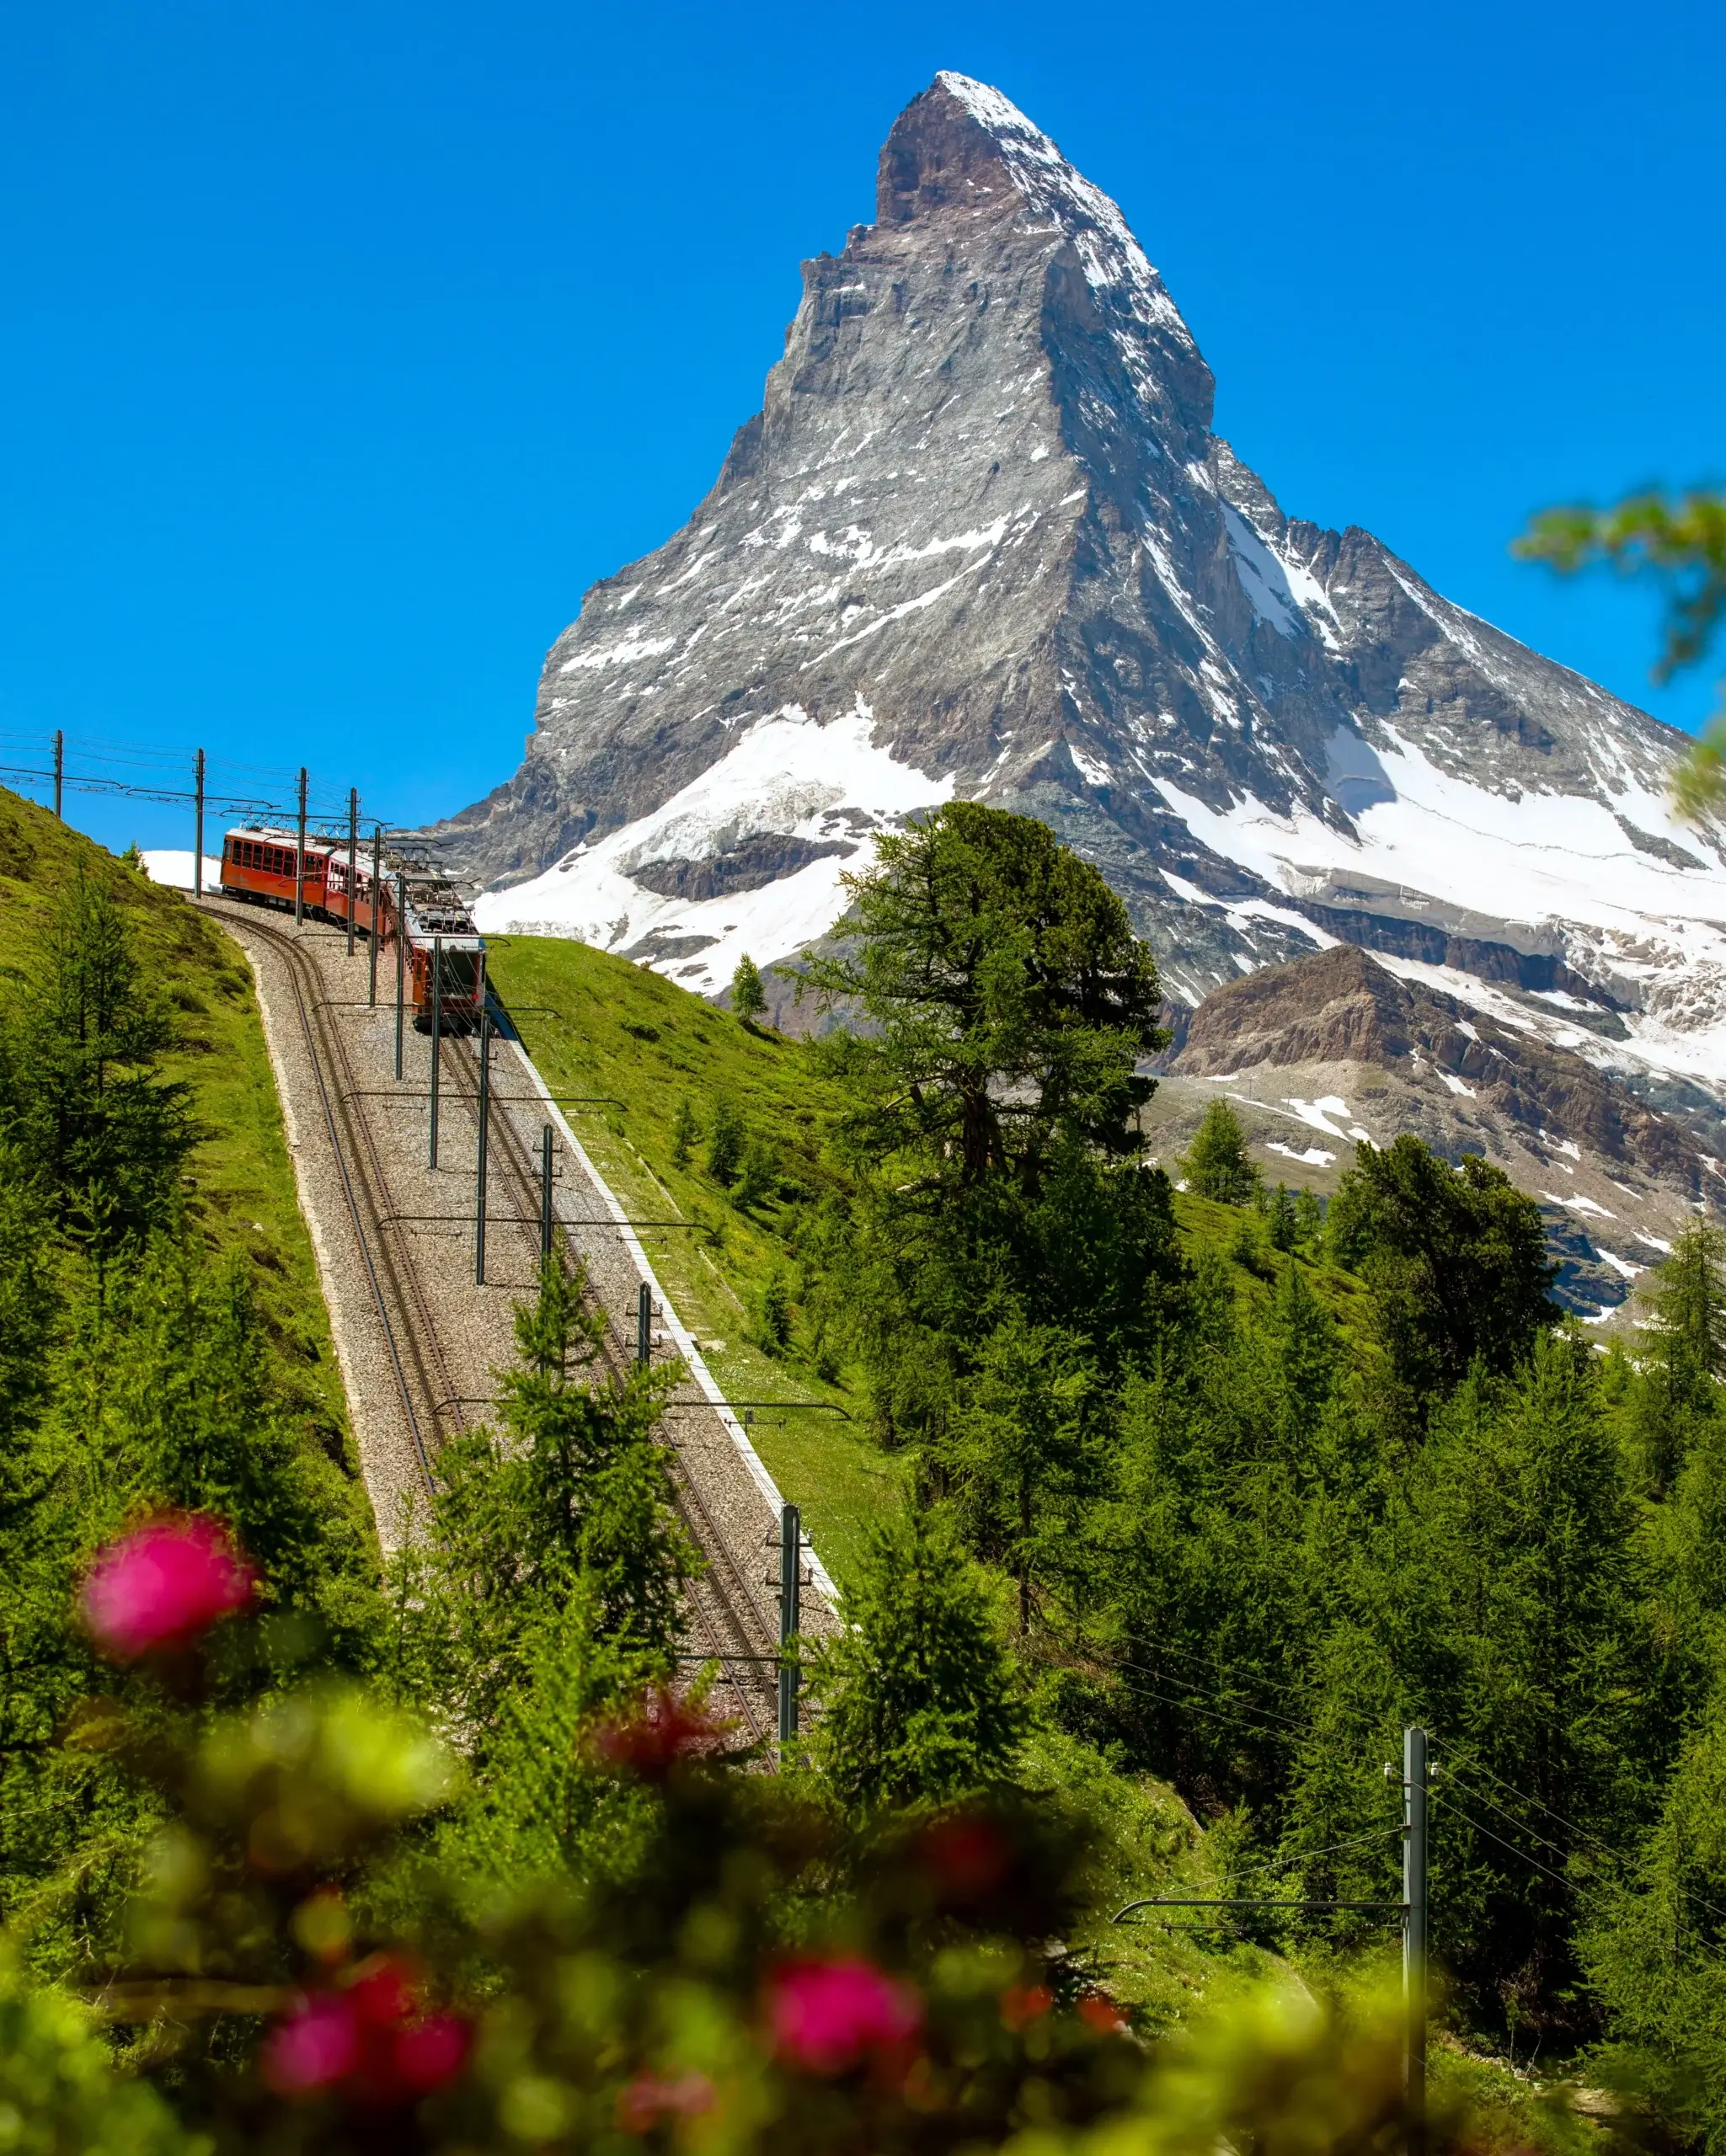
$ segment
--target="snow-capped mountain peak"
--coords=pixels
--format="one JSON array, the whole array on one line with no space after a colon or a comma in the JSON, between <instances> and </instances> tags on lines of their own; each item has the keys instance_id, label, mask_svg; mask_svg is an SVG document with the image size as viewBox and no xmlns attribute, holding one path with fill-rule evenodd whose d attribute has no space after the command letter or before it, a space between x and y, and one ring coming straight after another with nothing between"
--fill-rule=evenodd
<instances>
[{"instance_id":1,"label":"snow-capped mountain peak","mask_svg":"<svg viewBox=\"0 0 1726 2156\"><path fill-rule=\"evenodd\" d=\"M878 829L957 794L1034 812L1104 869L1159 952L1172 994L1189 1004L1256 968L1349 941L1433 974L1441 992L1515 1001L1522 1022L1647 1087L1715 1070L1726 1048L1726 880L1718 838L1675 826L1664 797L1681 737L1445 600L1369 534L1292 520L1211 427L1213 381L1189 330L1118 207L997 89L947 72L900 115L880 154L877 221L804 265L804 294L758 414L739 430L712 491L662 548L594 587L545 663L535 729L517 776L436 835L489 885L482 921L583 937L718 993L744 948L761 963L788 957L835 923Z\"/></svg>"}]
</instances>

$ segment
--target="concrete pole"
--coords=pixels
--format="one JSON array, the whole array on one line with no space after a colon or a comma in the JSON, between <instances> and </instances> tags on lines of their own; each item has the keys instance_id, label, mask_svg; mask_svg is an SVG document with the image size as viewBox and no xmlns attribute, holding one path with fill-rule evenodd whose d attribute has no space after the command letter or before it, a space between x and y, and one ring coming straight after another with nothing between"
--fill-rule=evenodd
<instances>
[{"instance_id":1,"label":"concrete pole","mask_svg":"<svg viewBox=\"0 0 1726 2156\"><path fill-rule=\"evenodd\" d=\"M204 854L204 827L206 781L206 752L200 748L195 751L195 814L194 889L195 898L200 899L202 894L202 864Z\"/></svg>"},{"instance_id":2,"label":"concrete pole","mask_svg":"<svg viewBox=\"0 0 1726 2156\"><path fill-rule=\"evenodd\" d=\"M1411 2156L1423 2156L1426 2132L1426 2063L1428 1996L1428 1734L1423 1727L1411 1725L1405 1728L1403 1767L1404 1804L1403 1836L1404 1939L1403 1978L1407 2027L1405 2061L1405 2099Z\"/></svg>"},{"instance_id":3,"label":"concrete pole","mask_svg":"<svg viewBox=\"0 0 1726 2156\"><path fill-rule=\"evenodd\" d=\"M62 804L64 765L64 739L63 730L56 729L54 735L54 813L56 819L63 820Z\"/></svg>"},{"instance_id":4,"label":"concrete pole","mask_svg":"<svg viewBox=\"0 0 1726 2156\"><path fill-rule=\"evenodd\" d=\"M351 958L355 947L355 923L358 808L359 798L356 789L350 788L350 826L347 852L346 956Z\"/></svg>"},{"instance_id":5,"label":"concrete pole","mask_svg":"<svg viewBox=\"0 0 1726 2156\"><path fill-rule=\"evenodd\" d=\"M542 1263L549 1260L553 1251L553 1127L548 1123L542 1127L541 1174L541 1257Z\"/></svg>"},{"instance_id":6,"label":"concrete pole","mask_svg":"<svg viewBox=\"0 0 1726 2156\"><path fill-rule=\"evenodd\" d=\"M780 1641L782 1657L778 1676L778 1727L781 1765L787 1764L788 1748L795 1742L799 1728L799 1674L793 1655L800 1626L801 1531L799 1507L787 1502L782 1508L780 1545Z\"/></svg>"},{"instance_id":7,"label":"concrete pole","mask_svg":"<svg viewBox=\"0 0 1726 2156\"><path fill-rule=\"evenodd\" d=\"M485 1284L485 1242L489 1098L489 1059L490 1025L482 1006L479 1021L479 1085L477 1163L475 1277L477 1285Z\"/></svg>"},{"instance_id":8,"label":"concrete pole","mask_svg":"<svg viewBox=\"0 0 1726 2156\"><path fill-rule=\"evenodd\" d=\"M429 1166L435 1171L438 1165L439 1097L441 1054L441 936L434 935L430 992L430 1032Z\"/></svg>"},{"instance_id":9,"label":"concrete pole","mask_svg":"<svg viewBox=\"0 0 1726 2156\"><path fill-rule=\"evenodd\" d=\"M307 771L301 766L298 776L297 814L297 847L295 905L296 926L302 926L304 915L305 854L307 837Z\"/></svg>"},{"instance_id":10,"label":"concrete pole","mask_svg":"<svg viewBox=\"0 0 1726 2156\"><path fill-rule=\"evenodd\" d=\"M396 995L394 1074L398 1081L403 1079L407 935L406 874L398 872L396 879L395 909L396 961Z\"/></svg>"}]
</instances>

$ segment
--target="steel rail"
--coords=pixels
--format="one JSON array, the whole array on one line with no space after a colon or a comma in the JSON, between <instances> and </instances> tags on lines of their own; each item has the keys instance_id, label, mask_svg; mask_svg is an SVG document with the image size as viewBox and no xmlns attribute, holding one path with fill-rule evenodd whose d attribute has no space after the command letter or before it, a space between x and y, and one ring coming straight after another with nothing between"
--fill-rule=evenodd
<instances>
[{"instance_id":1,"label":"steel rail","mask_svg":"<svg viewBox=\"0 0 1726 2156\"><path fill-rule=\"evenodd\" d=\"M313 961L301 938L248 910L243 919L281 958L291 986L333 1155L408 1428L428 1493L434 1492L433 1457L441 1434L436 1407L452 1393L422 1283L413 1267L397 1265L379 1231L376 1255L364 1217L368 1209L377 1230L390 1196L387 1177L364 1120L352 1117L348 1099L352 1074L343 1042L324 1017L325 1001L308 995L303 976L313 971ZM406 1353L389 1306L393 1296L405 1322ZM414 1399L415 1385L428 1410L431 1443ZM427 1353L439 1364L439 1382L425 1367ZM327 1061L337 1082L334 1101L324 1074ZM206 908L216 911L221 902L206 901Z\"/></svg>"},{"instance_id":2,"label":"steel rail","mask_svg":"<svg viewBox=\"0 0 1726 2156\"><path fill-rule=\"evenodd\" d=\"M708 1565L707 1572L688 1582L686 1602L713 1651L700 1659L716 1662L736 1700L752 1742L762 1742L772 1734L767 1688L750 1680L745 1671L768 1663L778 1668L777 1632L761 1613L742 1566L676 1445L669 1445L678 1508L684 1526ZM514 1182L524 1201L537 1198L539 1176L512 1118L504 1114L493 1120L494 1141L506 1177ZM607 1324L600 1349L612 1377L623 1380L633 1367L633 1341L622 1338L618 1319L590 1283L589 1296ZM457 1072L457 1095L478 1118L478 1081L467 1055L452 1058ZM537 1269L539 1261L537 1203L532 1217L515 1216ZM615 1227L610 1219L561 1222L565 1226ZM668 1406L706 1403L667 1402Z\"/></svg>"}]
</instances>

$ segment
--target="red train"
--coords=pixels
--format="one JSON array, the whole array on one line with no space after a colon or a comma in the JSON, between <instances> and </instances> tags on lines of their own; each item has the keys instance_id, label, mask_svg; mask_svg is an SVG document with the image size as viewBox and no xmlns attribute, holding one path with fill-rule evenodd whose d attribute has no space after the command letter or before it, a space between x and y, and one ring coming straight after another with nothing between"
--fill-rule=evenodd
<instances>
[{"instance_id":1,"label":"red train","mask_svg":"<svg viewBox=\"0 0 1726 2156\"><path fill-rule=\"evenodd\" d=\"M452 1032L471 1031L484 991L484 947L467 905L453 885L432 873L402 868L405 883L405 993L419 1031L430 1030L433 952L440 951L439 1025ZM393 947L397 937L398 870L387 868L375 893L369 858L356 860L352 894L349 892L346 850L326 841L307 841L304 859L304 906L307 915L346 927L350 905L356 931L377 937L381 951ZM220 867L222 894L235 899L293 909L299 864L297 833L270 827L241 827L226 833Z\"/></svg>"}]
</instances>

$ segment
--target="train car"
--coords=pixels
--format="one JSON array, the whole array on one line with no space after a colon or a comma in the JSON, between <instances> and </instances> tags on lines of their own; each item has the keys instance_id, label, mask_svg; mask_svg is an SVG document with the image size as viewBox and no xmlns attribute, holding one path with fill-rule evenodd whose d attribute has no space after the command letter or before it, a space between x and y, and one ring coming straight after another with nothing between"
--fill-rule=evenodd
<instances>
[{"instance_id":1,"label":"train car","mask_svg":"<svg viewBox=\"0 0 1726 2156\"><path fill-rule=\"evenodd\" d=\"M355 931L370 936L377 925L370 857L363 855L356 858L351 901L348 886L348 862L345 851L339 845L331 848L326 872L325 910L329 920L345 928L351 903ZM385 878L385 895L387 902L391 890L388 877ZM390 932L387 918L382 927L384 934Z\"/></svg>"},{"instance_id":2,"label":"train car","mask_svg":"<svg viewBox=\"0 0 1726 2156\"><path fill-rule=\"evenodd\" d=\"M484 947L466 901L453 883L421 872L407 872L403 990L418 1031L430 1032L432 1022L432 982L434 958L438 958L438 1023L441 1031L468 1033L475 1027L484 995ZM387 878L380 897L383 941L391 943L395 937L398 885Z\"/></svg>"},{"instance_id":3,"label":"train car","mask_svg":"<svg viewBox=\"0 0 1726 2156\"><path fill-rule=\"evenodd\" d=\"M296 831L262 826L233 828L225 835L221 864L221 888L225 896L251 902L294 907L300 862ZM308 843L305 850L303 904L308 912L320 915L326 907L326 882L330 854L327 846Z\"/></svg>"}]
</instances>

